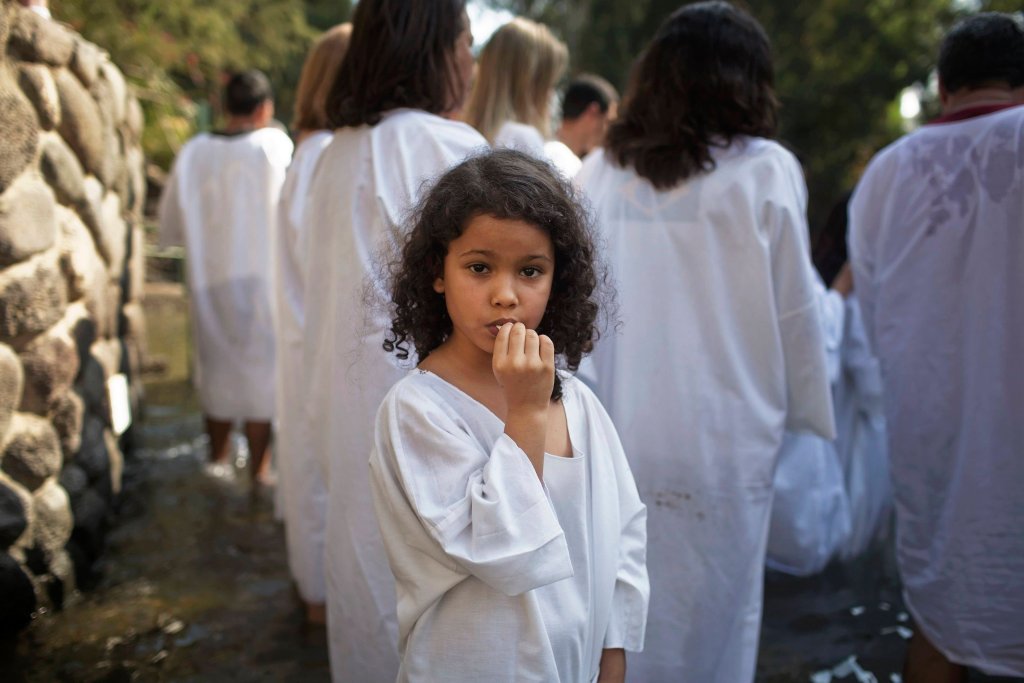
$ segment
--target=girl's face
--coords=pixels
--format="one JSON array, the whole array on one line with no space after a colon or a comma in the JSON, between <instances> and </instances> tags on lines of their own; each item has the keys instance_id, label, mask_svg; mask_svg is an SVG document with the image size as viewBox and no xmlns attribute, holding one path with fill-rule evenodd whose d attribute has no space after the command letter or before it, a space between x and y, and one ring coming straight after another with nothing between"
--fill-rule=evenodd
<instances>
[{"instance_id":1,"label":"girl's face","mask_svg":"<svg viewBox=\"0 0 1024 683\"><path fill-rule=\"evenodd\" d=\"M451 242L444 260L443 275L435 280L434 291L444 294L448 313L454 329L446 344L452 344L464 358L475 355L489 363L498 329L505 322L523 322L528 329L536 329L542 320L552 288L555 265L554 249L549 235L535 225L519 220L480 215L471 219L460 236Z\"/></svg>"}]
</instances>

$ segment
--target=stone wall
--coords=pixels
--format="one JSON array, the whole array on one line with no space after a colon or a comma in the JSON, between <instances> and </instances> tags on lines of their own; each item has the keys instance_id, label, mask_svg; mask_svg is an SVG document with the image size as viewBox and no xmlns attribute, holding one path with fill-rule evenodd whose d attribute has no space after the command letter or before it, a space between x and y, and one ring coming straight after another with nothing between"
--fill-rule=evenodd
<instances>
[{"instance_id":1,"label":"stone wall","mask_svg":"<svg viewBox=\"0 0 1024 683\"><path fill-rule=\"evenodd\" d=\"M141 307L144 273L141 209L145 193L144 165L140 143L143 115L122 74L103 51L64 26L5 0L0 8L0 605L0 633L20 630L38 608L60 608L101 551L105 527L120 488L123 456L114 432L107 380L119 372L129 377L134 415L139 405L141 382L136 382L144 337Z\"/></svg>"}]
</instances>

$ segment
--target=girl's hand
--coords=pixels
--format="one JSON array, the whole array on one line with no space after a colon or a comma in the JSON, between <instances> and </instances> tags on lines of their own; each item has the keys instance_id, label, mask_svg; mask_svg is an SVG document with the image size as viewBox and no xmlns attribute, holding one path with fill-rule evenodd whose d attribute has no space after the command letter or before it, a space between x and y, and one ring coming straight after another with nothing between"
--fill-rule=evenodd
<instances>
[{"instance_id":1,"label":"girl's hand","mask_svg":"<svg viewBox=\"0 0 1024 683\"><path fill-rule=\"evenodd\" d=\"M554 348L551 339L528 329L521 323L505 323L496 336L492 359L492 369L497 382L502 387L506 401L505 432L529 458L539 478L543 480L544 453L551 393L554 381Z\"/></svg>"},{"instance_id":2,"label":"girl's hand","mask_svg":"<svg viewBox=\"0 0 1024 683\"><path fill-rule=\"evenodd\" d=\"M495 341L492 360L492 368L498 384L503 388L509 413L522 410L547 412L554 383L554 345L548 336L539 334L534 330L527 329L523 323L505 323L499 330Z\"/></svg>"}]
</instances>

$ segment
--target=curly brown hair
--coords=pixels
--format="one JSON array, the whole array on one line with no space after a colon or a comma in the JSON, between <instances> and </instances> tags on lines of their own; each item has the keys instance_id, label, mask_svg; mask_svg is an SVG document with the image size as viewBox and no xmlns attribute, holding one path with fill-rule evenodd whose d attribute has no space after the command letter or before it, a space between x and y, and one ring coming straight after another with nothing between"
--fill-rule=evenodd
<instances>
[{"instance_id":1,"label":"curly brown hair","mask_svg":"<svg viewBox=\"0 0 1024 683\"><path fill-rule=\"evenodd\" d=\"M635 65L618 119L610 127L606 144L609 155L619 166L632 168L659 189L668 189L699 173L715 169L711 148L728 146L737 135L775 137L778 104L773 90L774 74L770 44L762 27L752 16L726 2L715 0L683 6L666 19Z\"/></svg>"},{"instance_id":2,"label":"curly brown hair","mask_svg":"<svg viewBox=\"0 0 1024 683\"><path fill-rule=\"evenodd\" d=\"M537 332L551 337L561 367L576 371L584 355L590 352L599 336L599 312L611 302L605 268L598 262L591 223L573 186L548 164L515 150L501 149L471 157L446 172L427 190L411 216L412 227L399 257L390 267L390 291L393 309L390 329L382 346L402 360L410 358L410 343L421 362L447 339L453 329L444 298L433 289L434 280L443 275L443 264L450 243L459 237L472 218L483 215L524 221L543 229L551 239L555 255L555 269L550 298ZM561 382L556 374L552 400L561 399Z\"/></svg>"}]
</instances>

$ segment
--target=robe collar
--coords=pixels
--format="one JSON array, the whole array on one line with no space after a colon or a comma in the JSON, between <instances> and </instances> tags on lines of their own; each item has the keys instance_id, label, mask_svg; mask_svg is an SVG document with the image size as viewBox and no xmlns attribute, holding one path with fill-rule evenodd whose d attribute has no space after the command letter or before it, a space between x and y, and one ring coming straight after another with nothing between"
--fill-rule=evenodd
<instances>
[{"instance_id":1,"label":"robe collar","mask_svg":"<svg viewBox=\"0 0 1024 683\"><path fill-rule=\"evenodd\" d=\"M968 107L934 119L927 124L929 125L949 123L967 120L999 111L1023 105L1020 103L1000 103L998 104L991 104Z\"/></svg>"}]
</instances>

